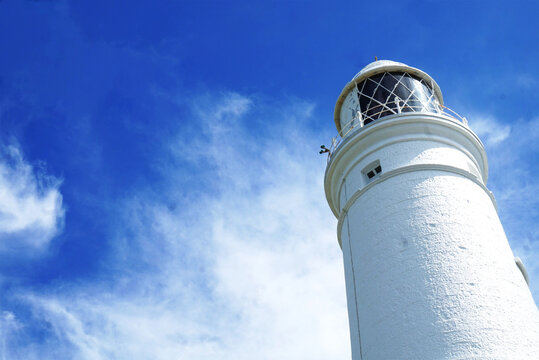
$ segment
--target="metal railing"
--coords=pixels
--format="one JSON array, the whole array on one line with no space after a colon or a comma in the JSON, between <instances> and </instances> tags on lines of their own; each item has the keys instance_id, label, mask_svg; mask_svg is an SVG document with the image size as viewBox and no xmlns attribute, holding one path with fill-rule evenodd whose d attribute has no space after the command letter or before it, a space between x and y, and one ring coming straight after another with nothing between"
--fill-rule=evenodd
<instances>
[{"instance_id":1,"label":"metal railing","mask_svg":"<svg viewBox=\"0 0 539 360\"><path fill-rule=\"evenodd\" d=\"M379 105L371 108L366 112L370 114L367 115L358 111L357 115L345 125L340 134L332 138L331 145L328 149L325 145L321 146L320 154L327 153L328 155L327 162L329 163L332 155L341 143L343 139L355 129L361 128L377 120L386 116L402 113L433 114L439 114L444 115L468 127L468 122L466 118L460 115L453 110L443 105L436 104L436 111L431 111L423 105L419 106L415 106L405 105L396 109L392 109L383 105ZM383 109L372 114L372 110L378 107L383 107Z\"/></svg>"}]
</instances>

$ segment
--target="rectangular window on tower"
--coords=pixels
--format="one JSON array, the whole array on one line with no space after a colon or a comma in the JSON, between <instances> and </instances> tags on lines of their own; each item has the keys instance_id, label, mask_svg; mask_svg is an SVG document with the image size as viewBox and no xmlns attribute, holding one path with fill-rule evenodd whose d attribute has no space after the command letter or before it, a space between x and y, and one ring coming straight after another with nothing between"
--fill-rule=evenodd
<instances>
[{"instance_id":1,"label":"rectangular window on tower","mask_svg":"<svg viewBox=\"0 0 539 360\"><path fill-rule=\"evenodd\" d=\"M382 171L382 168L380 164L379 160L376 161L371 163L363 169L362 173L363 173L365 179L367 184L379 177Z\"/></svg>"}]
</instances>

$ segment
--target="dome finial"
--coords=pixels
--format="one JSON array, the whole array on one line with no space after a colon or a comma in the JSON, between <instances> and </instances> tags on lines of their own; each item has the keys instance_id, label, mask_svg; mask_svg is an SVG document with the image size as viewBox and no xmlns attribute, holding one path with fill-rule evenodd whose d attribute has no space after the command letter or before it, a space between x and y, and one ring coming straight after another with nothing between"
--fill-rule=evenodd
<instances>
[{"instance_id":1,"label":"dome finial","mask_svg":"<svg viewBox=\"0 0 539 360\"><path fill-rule=\"evenodd\" d=\"M373 57L375 58L375 61L379 61L378 60L377 56Z\"/></svg>"}]
</instances>

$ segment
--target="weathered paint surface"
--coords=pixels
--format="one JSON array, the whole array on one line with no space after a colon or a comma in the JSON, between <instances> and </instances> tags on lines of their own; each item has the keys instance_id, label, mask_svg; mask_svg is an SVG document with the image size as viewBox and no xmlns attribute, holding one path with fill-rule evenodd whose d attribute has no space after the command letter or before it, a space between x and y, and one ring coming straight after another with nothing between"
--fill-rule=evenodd
<instances>
[{"instance_id":1,"label":"weathered paint surface","mask_svg":"<svg viewBox=\"0 0 539 360\"><path fill-rule=\"evenodd\" d=\"M378 121L350 135L333 156L326 173L326 194L333 211L339 219L338 233L343 252L353 356L353 360L418 359L539 359L539 313L523 276L516 264L498 216L493 196L486 187L487 172L486 157L482 144L466 126L436 115L399 115ZM370 181L364 174L365 169L378 160L382 168L382 174Z\"/></svg>"}]
</instances>

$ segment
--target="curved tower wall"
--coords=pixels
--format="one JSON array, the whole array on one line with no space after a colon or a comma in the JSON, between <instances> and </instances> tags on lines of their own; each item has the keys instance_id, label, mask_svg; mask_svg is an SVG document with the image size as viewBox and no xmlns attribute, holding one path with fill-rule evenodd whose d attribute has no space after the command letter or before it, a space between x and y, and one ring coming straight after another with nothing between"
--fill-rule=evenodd
<instances>
[{"instance_id":1,"label":"curved tower wall","mask_svg":"<svg viewBox=\"0 0 539 360\"><path fill-rule=\"evenodd\" d=\"M515 261L498 216L494 198L486 186L488 170L485 151L479 139L467 126L441 114L406 113L384 117L364 127L352 130L332 155L326 171L325 185L328 202L338 220L338 237L343 251L353 359L539 359L539 314L526 282Z\"/></svg>"}]
</instances>

